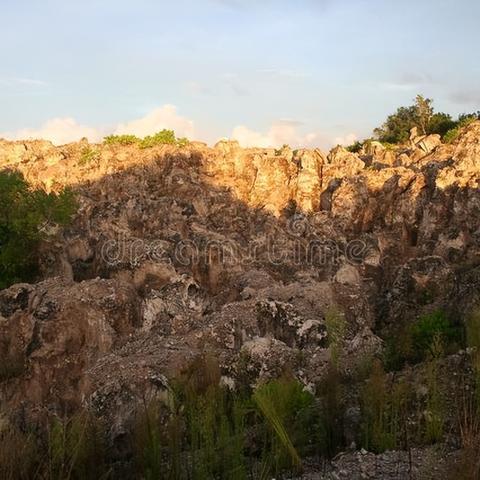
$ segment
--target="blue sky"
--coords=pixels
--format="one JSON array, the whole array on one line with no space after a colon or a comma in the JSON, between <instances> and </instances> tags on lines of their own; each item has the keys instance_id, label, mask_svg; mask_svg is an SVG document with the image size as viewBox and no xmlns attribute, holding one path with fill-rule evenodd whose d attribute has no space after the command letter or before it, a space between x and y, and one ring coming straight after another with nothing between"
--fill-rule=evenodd
<instances>
[{"instance_id":1,"label":"blue sky","mask_svg":"<svg viewBox=\"0 0 480 480\"><path fill-rule=\"evenodd\" d=\"M285 142L325 147L365 136L399 105L409 104L417 92L434 98L436 108L453 114L480 109L480 28L480 2L473 0L187 0L172 2L148 0L2 0L0 22L0 136L49 136L67 140L73 135L100 138L104 133L130 131L139 135L164 126L212 143L220 137L238 137L243 143L276 144Z\"/></svg>"}]
</instances>

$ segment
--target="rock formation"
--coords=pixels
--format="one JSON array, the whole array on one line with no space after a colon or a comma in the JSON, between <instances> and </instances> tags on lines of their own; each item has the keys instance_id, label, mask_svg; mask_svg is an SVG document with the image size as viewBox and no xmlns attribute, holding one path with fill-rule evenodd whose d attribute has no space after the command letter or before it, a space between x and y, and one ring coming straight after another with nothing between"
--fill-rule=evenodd
<instances>
[{"instance_id":1,"label":"rock formation","mask_svg":"<svg viewBox=\"0 0 480 480\"><path fill-rule=\"evenodd\" d=\"M41 277L36 285L20 284L0 292L0 357L21 360L25 367L20 375L1 383L2 402L12 411L22 410L32 420L48 409L71 411L84 405L111 420L113 442L142 395L155 389L199 353L208 349L220 360L223 375L233 383L246 374L251 384L276 376L288 366L307 387L321 380L329 361L325 317L335 308L346 318L345 344L340 366L346 373L354 371L363 356L382 351L384 332L440 307L460 320L480 298L480 122L474 122L453 145L442 145L436 137L415 137L407 147L388 150L376 142L356 155L338 146L327 155L317 150L241 149L236 142L219 142L213 149L197 142L181 148L165 146L141 150L137 146L89 145L84 142L56 147L45 141L0 142L0 168L18 168L31 183L53 191L70 185L76 192L79 208L72 224L63 231L53 232L42 245ZM85 147L95 152L85 162Z\"/></svg>"}]
</instances>

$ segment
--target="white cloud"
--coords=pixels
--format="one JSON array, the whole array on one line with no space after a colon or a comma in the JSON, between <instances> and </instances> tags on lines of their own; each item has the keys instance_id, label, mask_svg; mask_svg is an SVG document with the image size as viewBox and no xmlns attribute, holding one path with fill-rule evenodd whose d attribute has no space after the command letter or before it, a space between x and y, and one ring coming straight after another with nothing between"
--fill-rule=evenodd
<instances>
[{"instance_id":1,"label":"white cloud","mask_svg":"<svg viewBox=\"0 0 480 480\"><path fill-rule=\"evenodd\" d=\"M176 107L172 105L165 105L154 110L143 117L129 122L120 124L112 128L104 127L97 128L79 124L73 117L50 119L38 128L27 128L12 132L0 133L0 138L5 138L13 140L34 139L46 139L57 145L77 141L84 137L88 138L92 142L100 141L105 135L112 133L117 134L133 134L142 137L155 133L163 129L173 129L178 137L184 136L192 139L196 137L193 121L177 114Z\"/></svg>"},{"instance_id":2,"label":"white cloud","mask_svg":"<svg viewBox=\"0 0 480 480\"><path fill-rule=\"evenodd\" d=\"M290 120L281 120L272 124L267 132L262 133L251 129L243 125L238 126L234 128L232 133L231 138L238 141L242 147L280 147L285 144L295 147L304 147L309 148L320 147L326 149L340 143L350 144L352 139L357 139L356 134L350 134L343 137L337 137L333 138L321 132L317 132L301 133L302 122Z\"/></svg>"},{"instance_id":3,"label":"white cloud","mask_svg":"<svg viewBox=\"0 0 480 480\"><path fill-rule=\"evenodd\" d=\"M173 129L178 137L183 137L194 138L195 134L195 130L193 121L177 114L176 106L168 104L154 110L145 116L141 118L123 124L119 124L114 131L114 134L133 134L142 137L153 134L163 129Z\"/></svg>"},{"instance_id":4,"label":"white cloud","mask_svg":"<svg viewBox=\"0 0 480 480\"><path fill-rule=\"evenodd\" d=\"M87 126L78 124L74 118L68 117L66 118L55 118L47 121L39 129L21 129L15 132L0 133L0 137L16 140L25 139L44 139L52 141L55 145L60 145L79 140L83 137L87 137L91 141L99 141L102 137L101 130Z\"/></svg>"},{"instance_id":5,"label":"white cloud","mask_svg":"<svg viewBox=\"0 0 480 480\"><path fill-rule=\"evenodd\" d=\"M355 133L350 133L348 134L343 136L337 137L335 137L333 144L336 145L340 145L347 146L351 145L356 142L359 138L358 137Z\"/></svg>"},{"instance_id":6,"label":"white cloud","mask_svg":"<svg viewBox=\"0 0 480 480\"><path fill-rule=\"evenodd\" d=\"M101 141L104 136L110 134L132 134L142 137L153 134L163 129L173 129L177 136L200 140L206 136L196 129L193 121L178 114L175 106L167 104L152 111L143 117L111 127L93 127L80 124L73 118L55 118L48 121L38 128L27 128L12 132L0 133L0 137L14 140L31 139L44 139L52 141L56 145L77 141L84 137L93 142ZM326 149L338 144L348 145L357 140L357 135L352 133L342 136L329 136L323 132L315 131L305 132L305 125L300 121L289 119L281 119L273 123L266 132L256 131L251 129L244 125L235 126L230 137L236 140L244 147L280 147L285 144L295 147L313 148L318 147Z\"/></svg>"},{"instance_id":7,"label":"white cloud","mask_svg":"<svg viewBox=\"0 0 480 480\"><path fill-rule=\"evenodd\" d=\"M318 136L314 133L310 133L306 135L301 135L298 131L298 126L297 122L280 121L273 124L266 133L263 133L252 130L245 126L241 125L234 128L232 134L232 138L239 141L240 145L247 147L279 147L284 144L288 144L294 146L311 146L315 141Z\"/></svg>"}]
</instances>

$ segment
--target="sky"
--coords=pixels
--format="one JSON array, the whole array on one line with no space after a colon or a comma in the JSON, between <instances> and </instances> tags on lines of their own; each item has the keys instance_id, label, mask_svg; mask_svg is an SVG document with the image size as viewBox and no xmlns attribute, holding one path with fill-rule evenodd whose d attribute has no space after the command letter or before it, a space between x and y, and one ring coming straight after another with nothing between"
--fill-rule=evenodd
<instances>
[{"instance_id":1,"label":"sky","mask_svg":"<svg viewBox=\"0 0 480 480\"><path fill-rule=\"evenodd\" d=\"M434 99L435 109L453 114L480 110L480 2L476 0L185 0L168 1L154 0L0 0L0 138L48 138L59 144L85 137L94 142L111 133L134 133L142 137L164 128L173 128L178 135L213 143L220 138L235 138L243 145L274 146L285 144L323 148L364 138L400 105L410 105L417 92Z\"/></svg>"}]
</instances>

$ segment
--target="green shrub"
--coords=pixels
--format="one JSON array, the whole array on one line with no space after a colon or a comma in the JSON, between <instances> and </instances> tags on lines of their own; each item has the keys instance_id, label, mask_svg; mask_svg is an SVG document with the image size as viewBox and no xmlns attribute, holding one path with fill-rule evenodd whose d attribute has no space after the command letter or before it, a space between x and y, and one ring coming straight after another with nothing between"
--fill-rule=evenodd
<instances>
[{"instance_id":1,"label":"green shrub","mask_svg":"<svg viewBox=\"0 0 480 480\"><path fill-rule=\"evenodd\" d=\"M431 349L441 342L442 349L451 351L457 346L460 340L461 332L459 327L454 325L447 317L443 311L436 311L421 317L411 328L412 343L413 349L412 355L413 359L419 361L425 359L429 355L434 357L437 353Z\"/></svg>"},{"instance_id":2,"label":"green shrub","mask_svg":"<svg viewBox=\"0 0 480 480\"><path fill-rule=\"evenodd\" d=\"M179 137L181 138L177 138L176 142L177 146L181 147L185 147L186 146L190 143L188 139L185 137Z\"/></svg>"},{"instance_id":3,"label":"green shrub","mask_svg":"<svg viewBox=\"0 0 480 480\"><path fill-rule=\"evenodd\" d=\"M359 141L355 141L354 143L346 147L346 150L352 153L359 153L362 148L363 148L364 142Z\"/></svg>"},{"instance_id":4,"label":"green shrub","mask_svg":"<svg viewBox=\"0 0 480 480\"><path fill-rule=\"evenodd\" d=\"M80 159L78 163L79 166L85 166L90 164L93 162L98 162L100 156L99 152L95 149L90 147L91 146L87 146L82 149Z\"/></svg>"},{"instance_id":5,"label":"green shrub","mask_svg":"<svg viewBox=\"0 0 480 480\"><path fill-rule=\"evenodd\" d=\"M122 135L111 135L104 137L104 143L108 145L130 145L140 143L141 139L134 135L131 135L126 134Z\"/></svg>"},{"instance_id":6,"label":"green shrub","mask_svg":"<svg viewBox=\"0 0 480 480\"><path fill-rule=\"evenodd\" d=\"M456 126L456 122L452 119L451 115L444 113L435 113L431 118L427 130L427 134L438 134L443 137L447 132Z\"/></svg>"},{"instance_id":7,"label":"green shrub","mask_svg":"<svg viewBox=\"0 0 480 480\"><path fill-rule=\"evenodd\" d=\"M67 189L58 194L52 193L47 193L41 189L34 189L29 186L20 172L4 170L0 174L0 289L5 288L16 282L33 280L37 272L38 258L38 245L40 241L46 234L46 227L50 224L57 224L64 225L70 220L76 208L73 193Z\"/></svg>"},{"instance_id":8,"label":"green shrub","mask_svg":"<svg viewBox=\"0 0 480 480\"><path fill-rule=\"evenodd\" d=\"M153 147L158 145L167 144L175 145L177 141L175 134L173 130L168 130L164 129L151 136L146 136L139 144L140 148L144 149Z\"/></svg>"},{"instance_id":9,"label":"green shrub","mask_svg":"<svg viewBox=\"0 0 480 480\"><path fill-rule=\"evenodd\" d=\"M174 131L170 130L164 129L150 136L147 136L140 141L139 146L143 149L165 144L176 145L182 147L188 145L189 141L186 137L176 138Z\"/></svg>"},{"instance_id":10,"label":"green shrub","mask_svg":"<svg viewBox=\"0 0 480 480\"><path fill-rule=\"evenodd\" d=\"M456 122L454 127L450 129L443 135L443 139L444 143L453 143L459 136L463 128L467 126L480 118L477 114L463 114L465 115L460 115L458 121Z\"/></svg>"}]
</instances>

